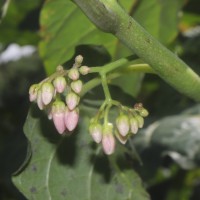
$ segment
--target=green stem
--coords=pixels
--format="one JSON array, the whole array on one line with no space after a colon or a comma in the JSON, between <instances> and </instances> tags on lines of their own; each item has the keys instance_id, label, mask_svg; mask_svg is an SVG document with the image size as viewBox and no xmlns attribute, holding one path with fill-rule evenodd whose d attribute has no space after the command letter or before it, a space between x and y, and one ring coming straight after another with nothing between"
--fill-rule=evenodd
<instances>
[{"instance_id":1,"label":"green stem","mask_svg":"<svg viewBox=\"0 0 200 200\"><path fill-rule=\"evenodd\" d=\"M132 73L132 72L141 73L147 73L156 74L154 70L147 64L134 64L116 72L112 73L107 76L107 82L111 81L113 79L117 78L123 74ZM89 91L93 89L95 87L101 84L101 78L95 78L84 84L83 90L82 90L80 95L83 96ZM101 71L102 67L92 67L93 68L91 69L96 69L91 72L89 73L101 73ZM99 69L97 70L96 70L97 68Z\"/></svg>"},{"instance_id":2,"label":"green stem","mask_svg":"<svg viewBox=\"0 0 200 200\"><path fill-rule=\"evenodd\" d=\"M84 86L81 92L80 96L84 96L87 92L91 90L95 87L101 84L101 79L99 78L95 78L91 80L85 84L84 85Z\"/></svg>"},{"instance_id":3,"label":"green stem","mask_svg":"<svg viewBox=\"0 0 200 200\"><path fill-rule=\"evenodd\" d=\"M123 58L120 59L105 65L103 66L105 67L91 67L90 72L91 73L101 73L105 74L119 68L124 66L124 65L132 63L130 62L133 61L138 58L137 56L133 55L131 56L130 56Z\"/></svg>"},{"instance_id":4,"label":"green stem","mask_svg":"<svg viewBox=\"0 0 200 200\"><path fill-rule=\"evenodd\" d=\"M111 33L115 36L135 53L140 57L154 69L156 73L168 83L180 92L192 98L197 101L200 101L200 80L199 76L180 59L174 54L166 48L161 44L147 32L131 17L122 9L116 0L96 0L94 3L94 0L73 0L83 11L95 25L103 31Z\"/></svg>"},{"instance_id":5,"label":"green stem","mask_svg":"<svg viewBox=\"0 0 200 200\"><path fill-rule=\"evenodd\" d=\"M105 74L101 74L101 79L102 85L104 92L107 103L108 102L112 100L108 86L106 76Z\"/></svg>"},{"instance_id":6,"label":"green stem","mask_svg":"<svg viewBox=\"0 0 200 200\"><path fill-rule=\"evenodd\" d=\"M151 68L153 67L151 67L147 64L133 64L131 65L126 68L122 69L122 71L119 71L125 73L136 72L145 73L156 74L156 72Z\"/></svg>"}]
</instances>

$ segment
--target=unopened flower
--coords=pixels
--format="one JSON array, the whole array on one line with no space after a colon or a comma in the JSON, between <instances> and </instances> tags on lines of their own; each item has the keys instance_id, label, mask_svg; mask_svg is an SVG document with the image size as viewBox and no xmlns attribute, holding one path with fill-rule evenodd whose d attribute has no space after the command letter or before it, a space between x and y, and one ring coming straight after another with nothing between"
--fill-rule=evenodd
<instances>
[{"instance_id":1,"label":"unopened flower","mask_svg":"<svg viewBox=\"0 0 200 200\"><path fill-rule=\"evenodd\" d=\"M138 121L135 117L131 117L133 118L130 118L130 127L131 133L136 134L138 131Z\"/></svg>"},{"instance_id":2,"label":"unopened flower","mask_svg":"<svg viewBox=\"0 0 200 200\"><path fill-rule=\"evenodd\" d=\"M75 57L75 62L78 68L82 63L83 61L83 56L81 55L79 55Z\"/></svg>"},{"instance_id":3,"label":"unopened flower","mask_svg":"<svg viewBox=\"0 0 200 200\"><path fill-rule=\"evenodd\" d=\"M139 110L139 114L143 117L147 117L149 113L148 112L145 108L143 108Z\"/></svg>"},{"instance_id":4,"label":"unopened flower","mask_svg":"<svg viewBox=\"0 0 200 200\"><path fill-rule=\"evenodd\" d=\"M38 90L37 99L37 104L40 110L43 110L45 105L44 104L42 98L42 94L41 90Z\"/></svg>"},{"instance_id":5,"label":"unopened flower","mask_svg":"<svg viewBox=\"0 0 200 200\"><path fill-rule=\"evenodd\" d=\"M134 105L134 109L137 110L142 117L147 117L149 113L148 112L145 108L144 108L142 103L137 103Z\"/></svg>"},{"instance_id":6,"label":"unopened flower","mask_svg":"<svg viewBox=\"0 0 200 200\"><path fill-rule=\"evenodd\" d=\"M79 112L78 108L75 109L71 111L70 110L66 108L65 115L65 125L69 131L73 131L76 127L78 123L79 117Z\"/></svg>"},{"instance_id":7,"label":"unopened flower","mask_svg":"<svg viewBox=\"0 0 200 200\"><path fill-rule=\"evenodd\" d=\"M138 123L138 127L141 128L143 127L144 123L144 118L139 115L136 115L135 117Z\"/></svg>"},{"instance_id":8,"label":"unopened flower","mask_svg":"<svg viewBox=\"0 0 200 200\"><path fill-rule=\"evenodd\" d=\"M74 92L78 94L80 93L82 89L82 85L83 85L81 80L75 80L77 81L73 81L71 84L71 87Z\"/></svg>"},{"instance_id":9,"label":"unopened flower","mask_svg":"<svg viewBox=\"0 0 200 200\"><path fill-rule=\"evenodd\" d=\"M66 97L66 103L69 109L72 110L78 105L80 98L78 95L73 92L70 92Z\"/></svg>"},{"instance_id":10,"label":"unopened flower","mask_svg":"<svg viewBox=\"0 0 200 200\"><path fill-rule=\"evenodd\" d=\"M53 82L55 88L58 93L62 93L65 89L67 84L66 81L66 79L64 77L60 76L56 78L55 79Z\"/></svg>"},{"instance_id":11,"label":"unopened flower","mask_svg":"<svg viewBox=\"0 0 200 200\"><path fill-rule=\"evenodd\" d=\"M89 127L89 131L93 139L96 143L100 143L102 139L102 128L101 124L95 123L91 123Z\"/></svg>"},{"instance_id":12,"label":"unopened flower","mask_svg":"<svg viewBox=\"0 0 200 200\"><path fill-rule=\"evenodd\" d=\"M57 101L53 103L52 108L52 116L54 124L57 130L60 134L64 133L64 132L66 129L64 118L65 116L65 106L64 102L60 101Z\"/></svg>"},{"instance_id":13,"label":"unopened flower","mask_svg":"<svg viewBox=\"0 0 200 200\"><path fill-rule=\"evenodd\" d=\"M42 96L42 100L44 104L44 105L48 105L51 101L54 95L54 85L53 87L52 83L46 82L44 83L43 83L41 88Z\"/></svg>"},{"instance_id":14,"label":"unopened flower","mask_svg":"<svg viewBox=\"0 0 200 200\"><path fill-rule=\"evenodd\" d=\"M115 134L116 138L118 139L120 143L125 144L126 144L127 141L129 136L128 133L126 136L122 136L116 129Z\"/></svg>"},{"instance_id":15,"label":"unopened flower","mask_svg":"<svg viewBox=\"0 0 200 200\"><path fill-rule=\"evenodd\" d=\"M113 135L113 125L110 123L109 123L105 125L104 124L103 129L102 145L102 146L105 154L110 155L114 152L115 148L115 139Z\"/></svg>"},{"instance_id":16,"label":"unopened flower","mask_svg":"<svg viewBox=\"0 0 200 200\"><path fill-rule=\"evenodd\" d=\"M79 72L83 75L87 75L89 73L90 69L88 66L81 66L79 70Z\"/></svg>"},{"instance_id":17,"label":"unopened flower","mask_svg":"<svg viewBox=\"0 0 200 200\"><path fill-rule=\"evenodd\" d=\"M120 115L116 120L116 125L119 132L122 136L126 136L128 134L129 130L129 119L127 115Z\"/></svg>"},{"instance_id":18,"label":"unopened flower","mask_svg":"<svg viewBox=\"0 0 200 200\"><path fill-rule=\"evenodd\" d=\"M59 72L65 71L64 70L63 66L59 65L56 67L56 71Z\"/></svg>"},{"instance_id":19,"label":"unopened flower","mask_svg":"<svg viewBox=\"0 0 200 200\"><path fill-rule=\"evenodd\" d=\"M32 102L36 100L37 98L37 96L38 84L34 84L30 87L29 92L29 100Z\"/></svg>"},{"instance_id":20,"label":"unopened flower","mask_svg":"<svg viewBox=\"0 0 200 200\"><path fill-rule=\"evenodd\" d=\"M71 68L68 73L68 77L72 80L74 81L79 79L79 72L77 68Z\"/></svg>"}]
</instances>

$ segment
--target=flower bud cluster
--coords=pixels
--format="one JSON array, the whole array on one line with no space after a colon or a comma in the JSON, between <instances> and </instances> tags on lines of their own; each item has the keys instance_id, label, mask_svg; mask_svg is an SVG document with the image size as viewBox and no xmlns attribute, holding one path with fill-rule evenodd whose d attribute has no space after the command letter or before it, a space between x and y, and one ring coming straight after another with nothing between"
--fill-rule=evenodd
<instances>
[{"instance_id":1,"label":"flower bud cluster","mask_svg":"<svg viewBox=\"0 0 200 200\"><path fill-rule=\"evenodd\" d=\"M138 104L135 104L134 108L130 108L123 106L123 112L121 109L119 116L116 118L114 123L107 122L103 124L102 125L100 121L97 116L90 121L89 130L89 132L93 139L96 143L102 143L102 147L105 154L109 155L115 152L115 136L121 144L126 144L127 141L129 137L137 133L139 128L142 128L144 124L144 117L148 116L148 111L144 108L143 107L141 103Z\"/></svg>"},{"instance_id":2,"label":"flower bud cluster","mask_svg":"<svg viewBox=\"0 0 200 200\"><path fill-rule=\"evenodd\" d=\"M80 95L83 85L82 81L79 79L81 74L85 75L89 72L90 68L86 66L81 66L82 60L83 62L83 57L80 55L75 58L75 62L72 68L68 70L64 70L62 66L58 66L56 72L48 78L37 84L32 85L29 90L29 98L31 102L36 102L40 110L46 110L48 114L48 118L53 120L54 125L58 132L58 133L63 134L64 132L73 131L76 127L78 123L79 115L79 107L78 109L80 99Z\"/></svg>"}]
</instances>

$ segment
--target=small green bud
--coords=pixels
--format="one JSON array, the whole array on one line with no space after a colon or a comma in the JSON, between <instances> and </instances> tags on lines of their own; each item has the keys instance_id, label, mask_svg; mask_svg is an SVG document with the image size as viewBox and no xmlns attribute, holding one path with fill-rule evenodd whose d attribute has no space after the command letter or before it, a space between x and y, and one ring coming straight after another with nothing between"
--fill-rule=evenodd
<instances>
[{"instance_id":1,"label":"small green bud","mask_svg":"<svg viewBox=\"0 0 200 200\"><path fill-rule=\"evenodd\" d=\"M144 117L148 116L149 112L148 114L148 111L144 108L142 103L137 103L134 105L134 109L138 111L141 116Z\"/></svg>"},{"instance_id":2,"label":"small green bud","mask_svg":"<svg viewBox=\"0 0 200 200\"><path fill-rule=\"evenodd\" d=\"M134 117L133 116L130 120L130 127L131 133L136 134L138 131L138 120Z\"/></svg>"},{"instance_id":3,"label":"small green bud","mask_svg":"<svg viewBox=\"0 0 200 200\"><path fill-rule=\"evenodd\" d=\"M147 117L149 113L148 112L145 108L141 108L143 109L139 110L139 114L143 117Z\"/></svg>"},{"instance_id":4,"label":"small green bud","mask_svg":"<svg viewBox=\"0 0 200 200\"><path fill-rule=\"evenodd\" d=\"M66 79L64 77L60 76L58 77L56 77L53 82L53 84L55 88L58 93L62 93L65 89L67 84L66 81Z\"/></svg>"},{"instance_id":5,"label":"small green bud","mask_svg":"<svg viewBox=\"0 0 200 200\"><path fill-rule=\"evenodd\" d=\"M78 105L80 98L78 95L73 92L71 92L67 94L66 99L66 103L70 111L71 110L72 110Z\"/></svg>"},{"instance_id":6,"label":"small green bud","mask_svg":"<svg viewBox=\"0 0 200 200\"><path fill-rule=\"evenodd\" d=\"M52 83L48 82L44 82L46 83L43 83L41 88L42 96L42 100L44 104L44 105L48 105L51 101L55 92L54 85L53 87Z\"/></svg>"},{"instance_id":7,"label":"small green bud","mask_svg":"<svg viewBox=\"0 0 200 200\"><path fill-rule=\"evenodd\" d=\"M87 75L89 73L90 69L88 66L81 66L79 70L79 72L83 75Z\"/></svg>"},{"instance_id":8,"label":"small green bud","mask_svg":"<svg viewBox=\"0 0 200 200\"><path fill-rule=\"evenodd\" d=\"M79 72L77 68L71 68L68 73L68 77L72 80L74 81L79 79Z\"/></svg>"},{"instance_id":9,"label":"small green bud","mask_svg":"<svg viewBox=\"0 0 200 200\"><path fill-rule=\"evenodd\" d=\"M81 55L79 55L75 57L75 63L78 68L82 63L83 61L83 56Z\"/></svg>"},{"instance_id":10,"label":"small green bud","mask_svg":"<svg viewBox=\"0 0 200 200\"><path fill-rule=\"evenodd\" d=\"M143 127L144 123L144 118L139 115L136 115L135 117L138 123L138 127L141 128Z\"/></svg>"},{"instance_id":11,"label":"small green bud","mask_svg":"<svg viewBox=\"0 0 200 200\"><path fill-rule=\"evenodd\" d=\"M29 88L29 100L32 102L36 100L37 98L38 84L34 84L30 86L32 87Z\"/></svg>"},{"instance_id":12,"label":"small green bud","mask_svg":"<svg viewBox=\"0 0 200 200\"><path fill-rule=\"evenodd\" d=\"M56 71L59 72L65 71L64 70L63 66L59 65L56 67Z\"/></svg>"},{"instance_id":13,"label":"small green bud","mask_svg":"<svg viewBox=\"0 0 200 200\"><path fill-rule=\"evenodd\" d=\"M81 92L82 88L83 85L81 80L75 80L77 81L73 81L71 84L71 87L74 92L78 94Z\"/></svg>"}]
</instances>

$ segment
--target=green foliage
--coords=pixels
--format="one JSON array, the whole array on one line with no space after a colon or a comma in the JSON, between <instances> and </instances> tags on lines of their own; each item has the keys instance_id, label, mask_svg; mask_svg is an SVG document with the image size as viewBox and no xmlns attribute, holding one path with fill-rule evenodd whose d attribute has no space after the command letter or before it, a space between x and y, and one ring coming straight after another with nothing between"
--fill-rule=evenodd
<instances>
[{"instance_id":1,"label":"green foliage","mask_svg":"<svg viewBox=\"0 0 200 200\"><path fill-rule=\"evenodd\" d=\"M179 11L180 13L181 8L185 2L184 0L170 0L166 1L158 0L160 1L154 0L147 1L143 0L139 2L133 15L138 22L155 37L165 45L169 45L174 40L178 33L178 25L180 20L180 16Z\"/></svg>"},{"instance_id":2,"label":"green foliage","mask_svg":"<svg viewBox=\"0 0 200 200\"><path fill-rule=\"evenodd\" d=\"M98 30L84 15L79 8L70 1L62 0L55 1L51 0L46 2L43 9L41 13L41 21L40 19L41 27L41 35L43 39L40 44L40 53L44 61L46 68L47 74L50 74L55 71L56 66L63 63L68 60L73 56L76 46L82 44L104 45L111 54L113 54L116 41L114 37L109 34L106 34ZM59 54L57 53L59 50Z\"/></svg>"},{"instance_id":3,"label":"green foliage","mask_svg":"<svg viewBox=\"0 0 200 200\"><path fill-rule=\"evenodd\" d=\"M71 136L62 136L57 133L52 122L48 120L46 116L33 105L29 111L26 121L25 117L28 107L27 89L31 84L42 80L44 76L41 63L36 56L5 64L0 63L0 109L1 113L0 154L1 161L0 172L0 199L5 200L11 199L20 200L25 199L16 192L17 188L27 199L66 199L72 200L81 199L145 200L150 199L155 200L195 200L200 199L199 187L200 173L199 169L200 161L200 143L199 120L200 107L186 97L178 93L157 77L136 72L123 73L123 70L108 74L111 96L126 105L131 106L137 101L142 101L150 112L145 128L132 138L125 147L118 143L115 154L111 156L105 156L101 148L93 143L88 131L89 119L95 115L104 98L104 94L101 87L97 87L85 95L81 100L81 110L79 126ZM45 65L46 74L54 72L57 65L62 64L67 68L72 64L70 59L78 54L84 54L84 65L93 66L102 66L109 62L131 54L130 50L119 42L113 35L99 31L75 5L70 0L47 0L41 9L42 1L12 0L8 10L0 25L0 42L1 51L7 45L13 42L21 44L38 44L38 17L40 13L40 28L41 40L39 44L39 51ZM200 21L200 16L198 12L199 4L198 0L185 1L181 0L125 0L120 0L121 5L149 32L165 45L173 49L188 62L193 69L199 71L200 60L198 52L200 41L199 35L187 37L181 34L189 28L198 25ZM83 81L94 79L94 85L99 85L101 81L93 74L85 77ZM113 109L110 117L114 119L118 116ZM133 64L141 64L143 60L135 60ZM22 134L22 124L25 120L24 134ZM119 69L127 69L130 62ZM11 176L16 189L11 183ZM36 11L37 17L33 15Z\"/></svg>"},{"instance_id":4,"label":"green foliage","mask_svg":"<svg viewBox=\"0 0 200 200\"><path fill-rule=\"evenodd\" d=\"M169 156L179 165L184 169L193 169L199 165L199 156L200 150L199 146L200 142L199 123L199 113L196 112L195 114L186 114L171 116L165 118L155 122L148 127L140 134L134 140L134 144L138 146L139 149L142 145L141 144L142 142L144 149L141 149L141 151L146 151L145 148L148 148L148 151L151 151L152 147L155 151L155 147L157 150L157 156L161 158L165 156ZM196 110L199 107L195 107ZM188 111L185 112L188 113Z\"/></svg>"}]
</instances>

